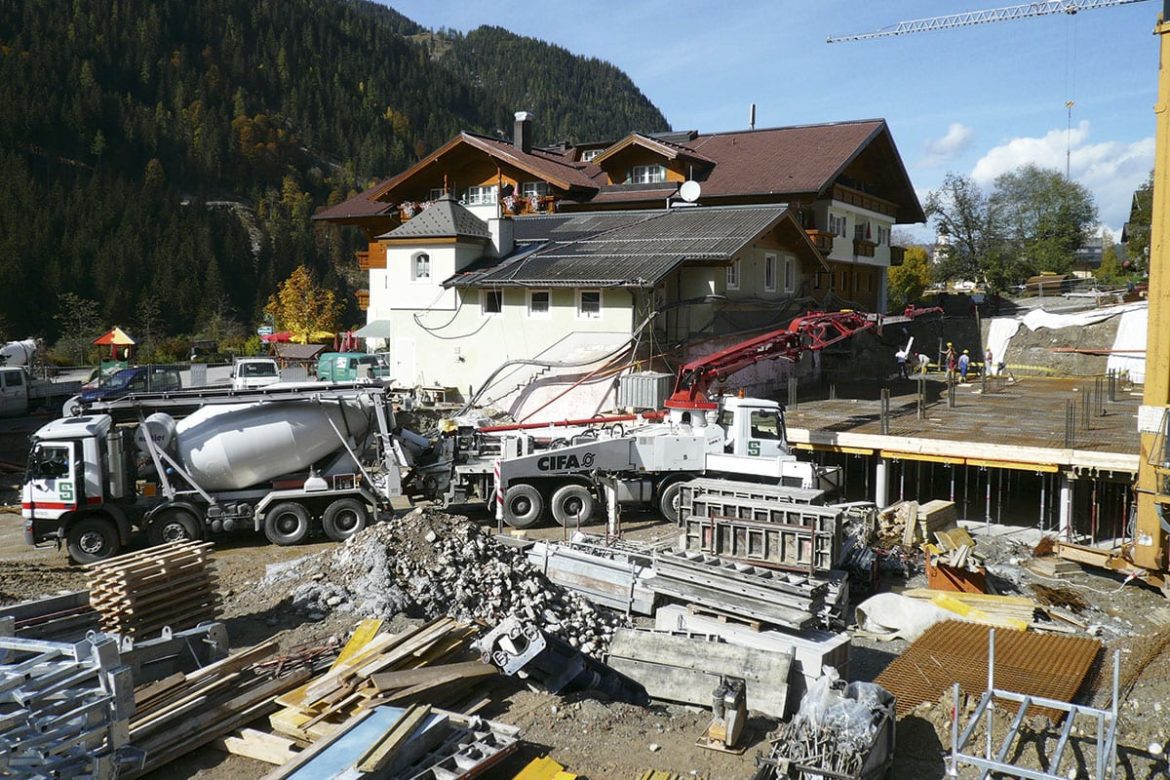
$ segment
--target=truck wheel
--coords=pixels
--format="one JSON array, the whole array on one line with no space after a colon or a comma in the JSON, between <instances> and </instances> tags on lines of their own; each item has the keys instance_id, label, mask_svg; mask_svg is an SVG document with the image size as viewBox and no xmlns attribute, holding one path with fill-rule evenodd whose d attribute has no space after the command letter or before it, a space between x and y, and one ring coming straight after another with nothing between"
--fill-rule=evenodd
<instances>
[{"instance_id":1,"label":"truck wheel","mask_svg":"<svg viewBox=\"0 0 1170 780\"><path fill-rule=\"evenodd\" d=\"M537 524L543 515L544 509L544 499L540 492L533 486L529 484L517 484L508 488L504 497L504 520L508 525L520 529L527 529Z\"/></svg>"},{"instance_id":2,"label":"truck wheel","mask_svg":"<svg viewBox=\"0 0 1170 780\"><path fill-rule=\"evenodd\" d=\"M121 544L117 528L110 520L99 517L88 517L80 520L71 526L66 536L66 546L70 560L78 564L88 564L98 562L115 556L121 551Z\"/></svg>"},{"instance_id":3,"label":"truck wheel","mask_svg":"<svg viewBox=\"0 0 1170 780\"><path fill-rule=\"evenodd\" d=\"M289 546L299 543L307 536L310 526L310 515L304 506L295 502L282 502L269 509L265 516L264 527L265 534L270 542L283 546Z\"/></svg>"},{"instance_id":4,"label":"truck wheel","mask_svg":"<svg viewBox=\"0 0 1170 780\"><path fill-rule=\"evenodd\" d=\"M679 505L683 481L674 481L662 488L660 494L658 502L658 507L661 514L669 521L674 523L678 522L680 513Z\"/></svg>"},{"instance_id":5,"label":"truck wheel","mask_svg":"<svg viewBox=\"0 0 1170 780\"><path fill-rule=\"evenodd\" d=\"M325 510L322 516L322 525L327 538L337 542L342 542L364 529L368 521L368 514L366 506L356 499L350 498L342 498L331 503Z\"/></svg>"},{"instance_id":6,"label":"truck wheel","mask_svg":"<svg viewBox=\"0 0 1170 780\"><path fill-rule=\"evenodd\" d=\"M588 521L593 515L595 504L592 493L584 486L577 484L567 484L556 490L551 499L551 512L558 525L565 526L577 523L579 517L581 521Z\"/></svg>"},{"instance_id":7,"label":"truck wheel","mask_svg":"<svg viewBox=\"0 0 1170 780\"><path fill-rule=\"evenodd\" d=\"M177 508L160 511L152 521L148 530L148 541L151 546L156 546L169 543L199 540L203 537L201 523L190 511Z\"/></svg>"}]
</instances>

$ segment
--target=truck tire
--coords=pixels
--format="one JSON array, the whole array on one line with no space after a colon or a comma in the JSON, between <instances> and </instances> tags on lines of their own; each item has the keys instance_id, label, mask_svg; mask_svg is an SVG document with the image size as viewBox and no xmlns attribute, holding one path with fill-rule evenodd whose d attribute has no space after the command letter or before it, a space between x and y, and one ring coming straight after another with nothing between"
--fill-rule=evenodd
<instances>
[{"instance_id":1,"label":"truck tire","mask_svg":"<svg viewBox=\"0 0 1170 780\"><path fill-rule=\"evenodd\" d=\"M66 548L71 561L78 564L88 564L98 562L116 556L121 550L121 543L116 525L109 518L92 516L80 519L69 528L66 538Z\"/></svg>"},{"instance_id":2,"label":"truck tire","mask_svg":"<svg viewBox=\"0 0 1170 780\"><path fill-rule=\"evenodd\" d=\"M660 512L664 518L673 523L677 523L679 519L679 503L683 482L682 480L677 480L667 484L665 487L661 488L658 503L658 507Z\"/></svg>"},{"instance_id":3,"label":"truck tire","mask_svg":"<svg viewBox=\"0 0 1170 780\"><path fill-rule=\"evenodd\" d=\"M361 502L352 498L341 498L328 505L322 516L322 524L325 535L332 541L341 542L355 535L366 527L368 520L368 514L366 506Z\"/></svg>"},{"instance_id":4,"label":"truck tire","mask_svg":"<svg viewBox=\"0 0 1170 780\"><path fill-rule=\"evenodd\" d=\"M537 488L529 484L517 484L508 488L504 496L504 519L507 524L515 528L522 529L530 528L539 522L544 512L544 498Z\"/></svg>"},{"instance_id":5,"label":"truck tire","mask_svg":"<svg viewBox=\"0 0 1170 780\"><path fill-rule=\"evenodd\" d=\"M198 518L188 510L180 508L170 508L158 512L151 521L147 534L149 545L154 546L175 542L199 540L203 538L202 527Z\"/></svg>"},{"instance_id":6,"label":"truck tire","mask_svg":"<svg viewBox=\"0 0 1170 780\"><path fill-rule=\"evenodd\" d=\"M267 511L264 522L264 532L269 541L277 545L286 546L294 545L300 542L307 536L310 526L310 516L308 510L301 504L290 501L276 504Z\"/></svg>"},{"instance_id":7,"label":"truck tire","mask_svg":"<svg viewBox=\"0 0 1170 780\"><path fill-rule=\"evenodd\" d=\"M594 497L587 487L579 484L566 484L556 490L551 497L550 506L551 512L557 523L562 526L576 524L579 516L581 522L586 522L592 517L595 507Z\"/></svg>"}]
</instances>

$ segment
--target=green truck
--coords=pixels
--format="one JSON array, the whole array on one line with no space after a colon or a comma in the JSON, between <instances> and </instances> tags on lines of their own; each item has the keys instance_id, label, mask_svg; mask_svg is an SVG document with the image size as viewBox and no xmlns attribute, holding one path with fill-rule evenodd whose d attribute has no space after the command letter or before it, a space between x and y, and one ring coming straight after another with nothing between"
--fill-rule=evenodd
<instances>
[{"instance_id":1,"label":"green truck","mask_svg":"<svg viewBox=\"0 0 1170 780\"><path fill-rule=\"evenodd\" d=\"M330 352L319 355L317 369L317 381L344 382L367 378L385 379L390 377L390 368L383 356L374 354L355 352Z\"/></svg>"}]
</instances>

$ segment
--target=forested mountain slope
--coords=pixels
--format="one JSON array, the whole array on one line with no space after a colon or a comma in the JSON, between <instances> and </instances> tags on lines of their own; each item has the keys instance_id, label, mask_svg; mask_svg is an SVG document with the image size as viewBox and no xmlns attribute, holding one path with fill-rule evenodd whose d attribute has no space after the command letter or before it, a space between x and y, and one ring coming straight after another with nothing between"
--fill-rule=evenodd
<instances>
[{"instance_id":1,"label":"forested mountain slope","mask_svg":"<svg viewBox=\"0 0 1170 780\"><path fill-rule=\"evenodd\" d=\"M156 328L171 334L219 331L234 322L251 324L275 285L299 263L307 263L345 298L357 279L352 259L354 235L309 223L312 212L408 165L462 128L487 133L510 132L512 110L523 107L541 112L542 137L621 135L630 129L665 130L665 119L617 68L495 29L442 40L444 56L419 26L389 8L358 0L29 0L0 3L0 273L0 288L7 292L0 330L9 335L58 335L59 295L67 291L98 302L100 324L133 325L157 309ZM498 61L501 55L542 65L512 72Z\"/></svg>"}]
</instances>

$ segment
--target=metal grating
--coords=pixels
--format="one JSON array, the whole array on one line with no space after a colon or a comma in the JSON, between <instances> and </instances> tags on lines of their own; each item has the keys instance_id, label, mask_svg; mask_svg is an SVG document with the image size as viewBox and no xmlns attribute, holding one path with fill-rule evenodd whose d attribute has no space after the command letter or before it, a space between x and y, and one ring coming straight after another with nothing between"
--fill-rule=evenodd
<instances>
[{"instance_id":1,"label":"metal grating","mask_svg":"<svg viewBox=\"0 0 1170 780\"><path fill-rule=\"evenodd\" d=\"M874 680L896 696L898 717L906 715L918 705L927 702L935 702L957 682L964 694L978 696L987 688L989 626L949 621L931 627ZM1000 689L1068 702L1074 699L1103 645L1094 639L999 629L996 634L995 686ZM1065 713L1052 709L1036 708L1035 712L1058 722ZM1015 704L1004 707L1010 712L1015 712Z\"/></svg>"}]
</instances>

